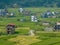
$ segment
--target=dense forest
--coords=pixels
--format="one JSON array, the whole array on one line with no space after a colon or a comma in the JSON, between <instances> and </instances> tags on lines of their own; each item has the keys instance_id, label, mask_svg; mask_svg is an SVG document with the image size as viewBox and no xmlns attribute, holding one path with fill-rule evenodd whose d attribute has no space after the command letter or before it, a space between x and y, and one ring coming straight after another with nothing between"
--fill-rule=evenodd
<instances>
[{"instance_id":1,"label":"dense forest","mask_svg":"<svg viewBox=\"0 0 60 45\"><path fill-rule=\"evenodd\" d=\"M60 7L60 0L0 0L0 8L11 7Z\"/></svg>"}]
</instances>

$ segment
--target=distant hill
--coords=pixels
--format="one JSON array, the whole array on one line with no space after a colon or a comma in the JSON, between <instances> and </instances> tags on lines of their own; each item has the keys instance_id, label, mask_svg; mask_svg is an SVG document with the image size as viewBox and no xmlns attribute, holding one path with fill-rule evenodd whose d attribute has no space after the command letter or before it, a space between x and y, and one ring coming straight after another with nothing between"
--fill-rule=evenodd
<instances>
[{"instance_id":1,"label":"distant hill","mask_svg":"<svg viewBox=\"0 0 60 45\"><path fill-rule=\"evenodd\" d=\"M0 8L9 7L15 7L13 6L18 7L60 7L60 0L0 0Z\"/></svg>"}]
</instances>

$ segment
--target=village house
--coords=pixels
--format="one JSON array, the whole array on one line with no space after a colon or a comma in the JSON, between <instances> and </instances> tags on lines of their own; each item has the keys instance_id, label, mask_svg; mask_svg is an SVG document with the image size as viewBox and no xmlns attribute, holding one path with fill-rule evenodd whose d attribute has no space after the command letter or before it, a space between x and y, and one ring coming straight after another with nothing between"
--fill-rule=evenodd
<instances>
[{"instance_id":1,"label":"village house","mask_svg":"<svg viewBox=\"0 0 60 45\"><path fill-rule=\"evenodd\" d=\"M36 16L32 15L31 18L31 22L38 22L38 21Z\"/></svg>"},{"instance_id":2,"label":"village house","mask_svg":"<svg viewBox=\"0 0 60 45\"><path fill-rule=\"evenodd\" d=\"M49 32L53 32L53 27L48 27L44 28L44 31Z\"/></svg>"},{"instance_id":3,"label":"village house","mask_svg":"<svg viewBox=\"0 0 60 45\"><path fill-rule=\"evenodd\" d=\"M14 17L14 13L12 12L8 12L10 13L6 13L7 17Z\"/></svg>"},{"instance_id":4,"label":"village house","mask_svg":"<svg viewBox=\"0 0 60 45\"><path fill-rule=\"evenodd\" d=\"M55 12L48 11L46 12L40 17L45 18L56 18L56 16Z\"/></svg>"},{"instance_id":5,"label":"village house","mask_svg":"<svg viewBox=\"0 0 60 45\"><path fill-rule=\"evenodd\" d=\"M14 34L15 32L15 27L17 27L13 24L9 24L6 26L7 30L7 34Z\"/></svg>"},{"instance_id":6,"label":"village house","mask_svg":"<svg viewBox=\"0 0 60 45\"><path fill-rule=\"evenodd\" d=\"M23 8L19 8L19 12L22 13L23 13L24 9Z\"/></svg>"},{"instance_id":7,"label":"village house","mask_svg":"<svg viewBox=\"0 0 60 45\"><path fill-rule=\"evenodd\" d=\"M54 27L55 30L60 30L60 22L57 22L55 26Z\"/></svg>"},{"instance_id":8,"label":"village house","mask_svg":"<svg viewBox=\"0 0 60 45\"><path fill-rule=\"evenodd\" d=\"M49 26L50 24L50 22L42 22L42 25L45 26Z\"/></svg>"},{"instance_id":9,"label":"village house","mask_svg":"<svg viewBox=\"0 0 60 45\"><path fill-rule=\"evenodd\" d=\"M5 16L6 14L6 13L5 9L0 9L0 16Z\"/></svg>"}]
</instances>

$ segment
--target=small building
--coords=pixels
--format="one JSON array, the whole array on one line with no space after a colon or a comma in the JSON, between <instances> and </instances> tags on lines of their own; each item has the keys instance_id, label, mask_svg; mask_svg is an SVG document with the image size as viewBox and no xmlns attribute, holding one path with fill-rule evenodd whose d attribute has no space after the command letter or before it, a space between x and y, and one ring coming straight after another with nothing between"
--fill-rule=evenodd
<instances>
[{"instance_id":1,"label":"small building","mask_svg":"<svg viewBox=\"0 0 60 45\"><path fill-rule=\"evenodd\" d=\"M57 22L56 25L60 25L60 22Z\"/></svg>"},{"instance_id":2,"label":"small building","mask_svg":"<svg viewBox=\"0 0 60 45\"><path fill-rule=\"evenodd\" d=\"M44 31L49 32L53 32L54 29L51 27L46 27L44 30Z\"/></svg>"},{"instance_id":3,"label":"small building","mask_svg":"<svg viewBox=\"0 0 60 45\"><path fill-rule=\"evenodd\" d=\"M0 9L0 16L5 16L6 14L6 13L5 9Z\"/></svg>"},{"instance_id":4,"label":"small building","mask_svg":"<svg viewBox=\"0 0 60 45\"><path fill-rule=\"evenodd\" d=\"M45 18L56 18L56 16L55 12L48 11L46 12L40 17Z\"/></svg>"},{"instance_id":5,"label":"small building","mask_svg":"<svg viewBox=\"0 0 60 45\"><path fill-rule=\"evenodd\" d=\"M8 34L14 34L15 32L15 25L13 24L8 24L6 28L7 30L6 29L7 33Z\"/></svg>"},{"instance_id":6,"label":"small building","mask_svg":"<svg viewBox=\"0 0 60 45\"><path fill-rule=\"evenodd\" d=\"M23 13L23 15L28 16L30 16L31 11L27 10L24 10Z\"/></svg>"},{"instance_id":7,"label":"small building","mask_svg":"<svg viewBox=\"0 0 60 45\"><path fill-rule=\"evenodd\" d=\"M10 16L13 17L14 15L14 13L10 13Z\"/></svg>"},{"instance_id":8,"label":"small building","mask_svg":"<svg viewBox=\"0 0 60 45\"><path fill-rule=\"evenodd\" d=\"M48 17L45 12L44 14L40 16L43 18L48 18Z\"/></svg>"},{"instance_id":9,"label":"small building","mask_svg":"<svg viewBox=\"0 0 60 45\"><path fill-rule=\"evenodd\" d=\"M53 10L52 14L55 15L55 12Z\"/></svg>"},{"instance_id":10,"label":"small building","mask_svg":"<svg viewBox=\"0 0 60 45\"><path fill-rule=\"evenodd\" d=\"M21 13L23 13L24 9L22 8L20 8L19 11Z\"/></svg>"},{"instance_id":11,"label":"small building","mask_svg":"<svg viewBox=\"0 0 60 45\"><path fill-rule=\"evenodd\" d=\"M36 16L32 15L31 18L31 22L38 22L38 21Z\"/></svg>"},{"instance_id":12,"label":"small building","mask_svg":"<svg viewBox=\"0 0 60 45\"><path fill-rule=\"evenodd\" d=\"M53 16L50 18L57 18L57 16Z\"/></svg>"},{"instance_id":13,"label":"small building","mask_svg":"<svg viewBox=\"0 0 60 45\"><path fill-rule=\"evenodd\" d=\"M14 13L12 12L8 13L5 14L9 17L14 17Z\"/></svg>"},{"instance_id":14,"label":"small building","mask_svg":"<svg viewBox=\"0 0 60 45\"><path fill-rule=\"evenodd\" d=\"M60 22L57 22L55 26L54 27L55 30L60 30Z\"/></svg>"},{"instance_id":15,"label":"small building","mask_svg":"<svg viewBox=\"0 0 60 45\"><path fill-rule=\"evenodd\" d=\"M42 25L45 26L49 26L50 24L50 22L42 22Z\"/></svg>"},{"instance_id":16,"label":"small building","mask_svg":"<svg viewBox=\"0 0 60 45\"><path fill-rule=\"evenodd\" d=\"M54 28L56 30L60 30L60 25L55 25Z\"/></svg>"}]
</instances>

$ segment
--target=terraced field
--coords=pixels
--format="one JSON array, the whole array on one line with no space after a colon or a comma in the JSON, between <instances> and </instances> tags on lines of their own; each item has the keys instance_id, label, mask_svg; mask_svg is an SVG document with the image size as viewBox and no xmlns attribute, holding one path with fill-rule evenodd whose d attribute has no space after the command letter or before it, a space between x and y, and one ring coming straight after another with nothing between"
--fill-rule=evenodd
<instances>
[{"instance_id":1,"label":"terraced field","mask_svg":"<svg viewBox=\"0 0 60 45\"><path fill-rule=\"evenodd\" d=\"M31 22L30 20L30 16L21 16L22 14L18 12L18 8L9 8L8 11L10 12L14 12L15 13L15 17L8 17L10 18L4 17L0 17L0 45L60 45L60 32L45 32L43 29L47 26L43 26L42 27L41 22L36 22L38 23L34 22ZM58 21L60 21L59 19L60 19L60 18L44 18L40 18L40 15L49 9L49 10L53 11L57 11L60 12L60 8L23 8L33 12L34 13L38 12L37 13L37 16L39 20L44 21L51 21L52 23L52 24ZM6 32L6 25L11 23L14 23L17 27L15 31L15 34L13 34L7 35ZM29 36L28 34L29 30L32 30L30 29L37 30L38 31L35 36ZM26 22L22 22L16 20L18 19L22 19L20 18L25 18L26 20Z\"/></svg>"}]
</instances>

